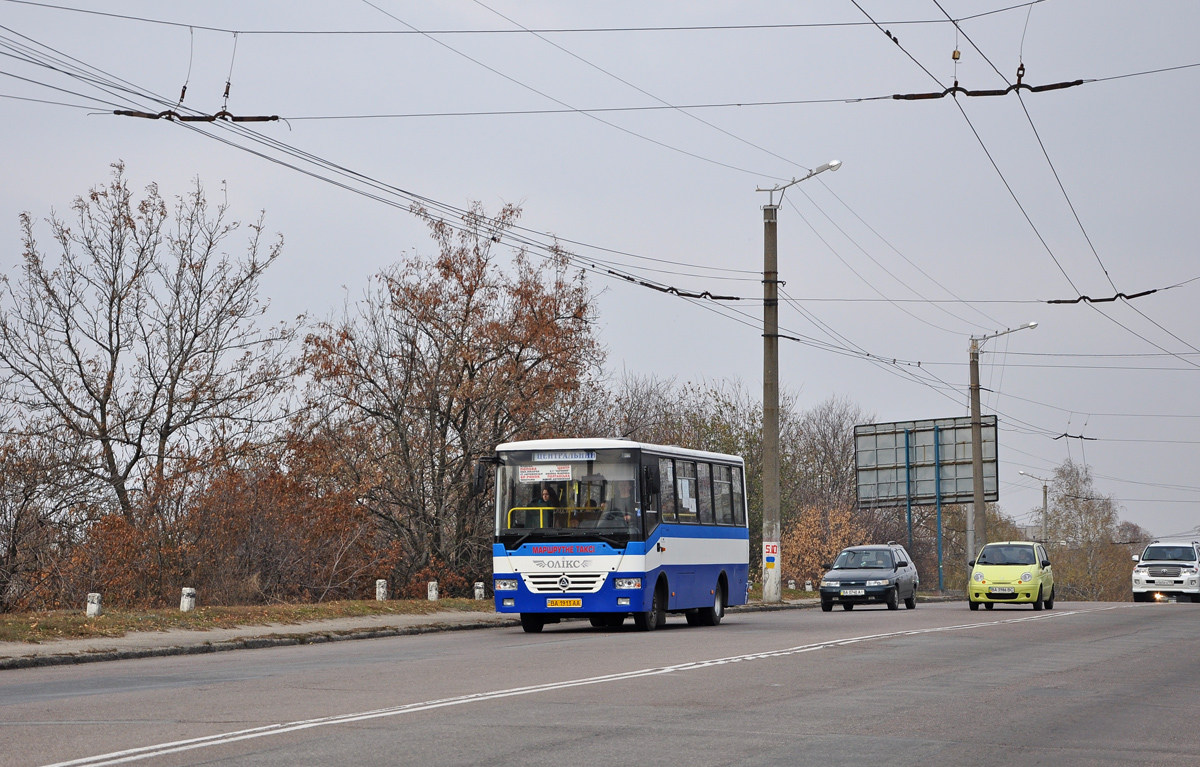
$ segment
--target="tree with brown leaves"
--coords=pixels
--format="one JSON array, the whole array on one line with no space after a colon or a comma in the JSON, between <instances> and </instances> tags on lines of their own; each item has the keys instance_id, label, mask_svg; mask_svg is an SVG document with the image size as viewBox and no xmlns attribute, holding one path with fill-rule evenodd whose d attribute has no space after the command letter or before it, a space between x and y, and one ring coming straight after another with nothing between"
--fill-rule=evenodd
<instances>
[{"instance_id":1,"label":"tree with brown leaves","mask_svg":"<svg viewBox=\"0 0 1200 767\"><path fill-rule=\"evenodd\" d=\"M592 299L582 272L572 272L563 253L537 265L524 250L509 251L496 246L520 212L510 205L492 218L477 203L460 221L446 222L420 209L439 251L433 259L413 257L380 273L360 304L346 309L340 319L326 322L305 340L304 362L313 382L309 399L328 433L339 434L346 451L355 451L352 471L360 483L360 499L404 550L407 575L438 561L453 571L481 576L490 570L491 505L484 499L469 497L473 463L500 443L517 438L575 435L592 403L589 395L604 355L594 333Z\"/></svg>"}]
</instances>

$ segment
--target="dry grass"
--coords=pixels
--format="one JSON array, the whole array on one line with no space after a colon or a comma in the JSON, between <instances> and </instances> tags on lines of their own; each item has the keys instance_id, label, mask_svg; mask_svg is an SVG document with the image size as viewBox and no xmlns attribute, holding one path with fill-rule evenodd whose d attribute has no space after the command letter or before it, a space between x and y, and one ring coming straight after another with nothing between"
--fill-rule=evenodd
<instances>
[{"instance_id":1,"label":"dry grass","mask_svg":"<svg viewBox=\"0 0 1200 767\"><path fill-rule=\"evenodd\" d=\"M203 631L208 629L300 623L337 618L397 614L427 614L446 611L493 612L493 601L450 598L432 602L425 600L390 600L385 602L361 600L338 601L315 604L215 607L200 607L190 613L182 613L175 609L105 609L104 614L96 618L88 618L84 610L63 610L44 612L0 614L0 641L36 643L43 641L72 638L117 637L133 631L161 631L183 629Z\"/></svg>"}]
</instances>

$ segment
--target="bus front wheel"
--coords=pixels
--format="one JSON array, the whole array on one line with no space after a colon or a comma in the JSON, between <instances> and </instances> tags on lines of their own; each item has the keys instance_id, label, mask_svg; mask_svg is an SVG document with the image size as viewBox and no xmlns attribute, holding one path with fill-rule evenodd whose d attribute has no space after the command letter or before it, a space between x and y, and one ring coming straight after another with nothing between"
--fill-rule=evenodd
<instances>
[{"instance_id":1,"label":"bus front wheel","mask_svg":"<svg viewBox=\"0 0 1200 767\"><path fill-rule=\"evenodd\" d=\"M537 633L541 632L544 626L544 617L538 614L522 613L520 615L521 625L524 632L529 633Z\"/></svg>"},{"instance_id":2,"label":"bus front wheel","mask_svg":"<svg viewBox=\"0 0 1200 767\"><path fill-rule=\"evenodd\" d=\"M636 628L642 631L652 631L663 626L666 618L665 602L666 602L665 584L660 582L654 590L650 608L648 611L634 614Z\"/></svg>"}]
</instances>

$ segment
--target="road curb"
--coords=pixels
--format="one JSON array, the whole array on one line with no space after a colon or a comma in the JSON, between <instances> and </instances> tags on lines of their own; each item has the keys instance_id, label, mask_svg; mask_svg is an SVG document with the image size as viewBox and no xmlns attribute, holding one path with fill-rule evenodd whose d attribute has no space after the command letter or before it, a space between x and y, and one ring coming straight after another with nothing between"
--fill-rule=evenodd
<instances>
[{"instance_id":1,"label":"road curb","mask_svg":"<svg viewBox=\"0 0 1200 767\"><path fill-rule=\"evenodd\" d=\"M79 664L157 657L205 654L241 650L312 644L468 630L520 626L519 620L498 621L456 624L430 624L425 626L354 630L335 632L315 632L307 634L269 635L201 644L139 649L40 655L0 658L0 671L4 670Z\"/></svg>"}]
</instances>

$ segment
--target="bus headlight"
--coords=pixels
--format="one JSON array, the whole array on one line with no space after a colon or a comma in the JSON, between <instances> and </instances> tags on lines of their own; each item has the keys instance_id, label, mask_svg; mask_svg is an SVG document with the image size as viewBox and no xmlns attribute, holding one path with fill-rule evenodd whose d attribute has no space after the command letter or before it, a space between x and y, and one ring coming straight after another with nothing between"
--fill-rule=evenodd
<instances>
[{"instance_id":1,"label":"bus headlight","mask_svg":"<svg viewBox=\"0 0 1200 767\"><path fill-rule=\"evenodd\" d=\"M642 578L616 578L614 584L614 588L620 590L640 590L642 587Z\"/></svg>"},{"instance_id":2,"label":"bus headlight","mask_svg":"<svg viewBox=\"0 0 1200 767\"><path fill-rule=\"evenodd\" d=\"M516 579L496 579L494 582L494 590L498 591L517 590L518 587Z\"/></svg>"}]
</instances>

